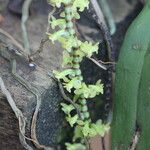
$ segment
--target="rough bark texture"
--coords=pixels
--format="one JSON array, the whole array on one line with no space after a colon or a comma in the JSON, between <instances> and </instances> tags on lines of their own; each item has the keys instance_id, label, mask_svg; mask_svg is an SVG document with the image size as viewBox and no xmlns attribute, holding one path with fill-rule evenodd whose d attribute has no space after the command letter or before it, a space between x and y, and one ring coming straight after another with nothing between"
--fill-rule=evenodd
<instances>
[{"instance_id":1,"label":"rough bark texture","mask_svg":"<svg viewBox=\"0 0 150 150\"><path fill-rule=\"evenodd\" d=\"M39 114L38 113L37 129L37 133L40 143L48 145L55 145L57 136L60 128L61 126L61 120L62 120L59 113L59 109L58 105L59 105L61 99L59 91L56 83L47 75L49 70L44 69L43 67L38 67L41 65L39 64L38 64L35 70L31 70L25 62L21 63L22 62L18 62L17 67L18 67L17 72L24 78L34 86L38 88L38 89L42 95L42 103ZM18 107L22 110L24 114L27 119L27 134L29 137L30 127L30 123L34 109L36 104L36 100L34 96L15 80L14 79L11 74L9 62L8 62L2 58L0 58L1 67L0 74L4 81L6 85L6 86L12 95ZM6 112L5 107L1 108L2 113ZM15 140L13 139L9 139L9 137L8 136L8 140L2 142L10 143L9 142L9 140ZM15 127L15 124L11 123L8 125ZM9 130L0 132L1 133L8 132L9 135ZM8 111L6 114L10 115ZM3 122L4 124L8 122ZM11 119L9 120L13 120L13 118ZM10 113L12 113L11 110Z\"/></svg>"},{"instance_id":2,"label":"rough bark texture","mask_svg":"<svg viewBox=\"0 0 150 150\"><path fill-rule=\"evenodd\" d=\"M8 150L10 149L10 145L11 145L11 149L14 150L24 150L24 149L20 143L18 143L19 139L18 130L18 122L13 112L12 111L12 110L7 102L6 98L4 97L0 97L0 144L1 150Z\"/></svg>"},{"instance_id":3,"label":"rough bark texture","mask_svg":"<svg viewBox=\"0 0 150 150\"><path fill-rule=\"evenodd\" d=\"M54 69L60 69L61 51L60 44L54 45L49 42L44 46L43 53L34 60L37 65L35 69L31 69L26 62L17 61L17 73L20 75L34 86L38 88L38 89L42 95L42 104L38 115L37 126L37 136L40 143L46 145L50 145L54 146L57 141L57 137L60 131L62 121L62 117L60 117L60 111L59 104L62 99L59 92L57 85L47 74ZM27 132L27 136L30 136L30 126L31 120L36 103L36 100L33 94L28 91L18 82L12 77L10 63L6 60L0 57L0 75L3 79L6 86L12 95L17 105L23 112L23 113L27 118L27 126L26 130ZM0 110L2 115L0 115L0 146L2 146L2 150L10 150L8 149L17 150L23 150L19 143L17 127L18 122L13 114L6 101L4 98L3 101L0 101L1 108ZM35 14L38 15L38 20L36 16L31 16L28 22L28 28L29 38L32 50L36 51L39 45L41 39L44 35L46 31L47 21L47 15L39 14ZM2 14L5 16L5 20L1 25L2 28L8 32L15 38L22 43L21 31L20 24L20 19L14 16L11 16L7 10Z\"/></svg>"}]
</instances>

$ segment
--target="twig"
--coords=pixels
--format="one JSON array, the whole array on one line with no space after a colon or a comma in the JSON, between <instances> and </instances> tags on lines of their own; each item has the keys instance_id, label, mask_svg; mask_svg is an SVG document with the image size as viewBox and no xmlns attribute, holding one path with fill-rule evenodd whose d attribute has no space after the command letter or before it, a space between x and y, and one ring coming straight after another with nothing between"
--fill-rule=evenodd
<instances>
[{"instance_id":1,"label":"twig","mask_svg":"<svg viewBox=\"0 0 150 150\"><path fill-rule=\"evenodd\" d=\"M64 100L65 100L72 104L76 110L78 115L81 120L82 118L81 117L81 113L79 109L77 107L75 103L65 94L64 89L61 83L61 82L58 81L58 85L62 96ZM89 145L88 139L85 137L84 136L85 145L86 143L87 150L90 150Z\"/></svg>"},{"instance_id":2,"label":"twig","mask_svg":"<svg viewBox=\"0 0 150 150\"><path fill-rule=\"evenodd\" d=\"M106 65L110 64L115 65L116 65L116 62L108 62L110 61L106 62L102 61L103 60L98 60L98 62L99 62Z\"/></svg>"},{"instance_id":3,"label":"twig","mask_svg":"<svg viewBox=\"0 0 150 150\"><path fill-rule=\"evenodd\" d=\"M23 41L24 43L24 47L29 55L31 54L31 52L29 42L27 31L26 27L26 23L28 19L29 15L29 8L32 1L33 0L25 0L23 4L22 13L21 23L22 31Z\"/></svg>"},{"instance_id":4,"label":"twig","mask_svg":"<svg viewBox=\"0 0 150 150\"><path fill-rule=\"evenodd\" d=\"M58 85L62 96L64 100L65 100L72 104L76 110L79 117L80 118L81 118L81 114L78 108L74 102L65 94L63 87L60 81L58 81Z\"/></svg>"},{"instance_id":5,"label":"twig","mask_svg":"<svg viewBox=\"0 0 150 150\"><path fill-rule=\"evenodd\" d=\"M37 51L33 53L28 57L32 58L39 54L43 51L44 45L49 39L47 38L49 37L45 37L41 40L39 48L37 49L39 50L35 50Z\"/></svg>"},{"instance_id":6,"label":"twig","mask_svg":"<svg viewBox=\"0 0 150 150\"><path fill-rule=\"evenodd\" d=\"M94 58L88 57L86 57L94 63L101 68L105 70L107 70L107 69L104 65L100 63L96 60ZM81 50L84 54L85 52Z\"/></svg>"},{"instance_id":7,"label":"twig","mask_svg":"<svg viewBox=\"0 0 150 150\"><path fill-rule=\"evenodd\" d=\"M42 39L40 43L40 45L38 49L33 53L30 55L31 58L37 55L38 54L39 54L43 51L44 45L49 39L47 35L45 33L45 35ZM49 33L50 31L50 27L49 22L51 18L51 17L54 13L56 10L55 6L52 11L48 14L47 27L47 28L46 32Z\"/></svg>"},{"instance_id":8,"label":"twig","mask_svg":"<svg viewBox=\"0 0 150 150\"><path fill-rule=\"evenodd\" d=\"M64 100L65 100L72 104L74 108L75 108L80 119L83 119L81 117L81 113L79 109L77 107L75 103L66 95L63 87L60 81L59 81L53 76L51 76L53 75L49 73L48 75L54 80L58 82L58 87L59 85L60 92ZM87 150L91 149L89 147L89 143L87 138L85 137L84 136L84 140L87 147Z\"/></svg>"},{"instance_id":9,"label":"twig","mask_svg":"<svg viewBox=\"0 0 150 150\"><path fill-rule=\"evenodd\" d=\"M5 86L3 81L1 77L0 78L0 85L2 92L6 97L8 102L12 109L18 119L19 123L19 127L20 131L19 135L20 141L24 147L28 150L33 150L32 147L31 147L26 143L25 136L25 129L26 123L25 118L22 112L21 111L16 105L10 93Z\"/></svg>"},{"instance_id":10,"label":"twig","mask_svg":"<svg viewBox=\"0 0 150 150\"><path fill-rule=\"evenodd\" d=\"M79 117L80 119L81 117L81 113L76 105L66 94L63 87L61 82L57 79L54 77L52 73L48 73L48 77L49 75L53 80L57 82L59 87L60 92L64 100L65 100L73 105L76 110Z\"/></svg>"},{"instance_id":11,"label":"twig","mask_svg":"<svg viewBox=\"0 0 150 150\"><path fill-rule=\"evenodd\" d=\"M107 68L105 66L94 59L90 57L86 57L94 63L101 68L105 70L107 70Z\"/></svg>"}]
</instances>

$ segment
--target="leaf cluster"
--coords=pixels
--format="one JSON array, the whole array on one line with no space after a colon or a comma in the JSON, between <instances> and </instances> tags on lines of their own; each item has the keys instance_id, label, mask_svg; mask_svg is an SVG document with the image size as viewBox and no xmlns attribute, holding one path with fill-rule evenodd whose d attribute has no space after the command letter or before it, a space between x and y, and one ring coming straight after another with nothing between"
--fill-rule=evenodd
<instances>
[{"instance_id":1,"label":"leaf cluster","mask_svg":"<svg viewBox=\"0 0 150 150\"><path fill-rule=\"evenodd\" d=\"M60 13L60 18L56 19L53 15L49 23L50 23L52 29L58 29L53 33L47 33L48 37L52 42L59 41L64 49L63 54L63 60L62 67L66 67L61 72L57 71L53 71L56 78L62 83L65 90L72 94L73 94L73 102L82 114L83 118L75 111L76 108L71 104L65 103L61 103L62 110L66 115L66 119L70 126L75 129L74 131L73 144L69 143L66 143L67 150L86 150L85 144L77 143L76 142L78 139L83 140L81 139L93 137L98 134L102 137L109 129L109 124L104 125L100 119L96 123L92 123L89 117L88 106L87 108L86 100L94 97L100 94L103 94L103 85L99 79L95 84L91 84L87 85L83 80L82 74L80 68L80 63L84 57L91 57L94 53L98 53L98 47L99 43L92 44L92 42L79 40L76 36L73 21L75 19L79 19L80 17L78 11L82 12L86 8L88 8L89 0L49 0L49 3L54 6L60 8L62 4L64 7L64 11Z\"/></svg>"},{"instance_id":2,"label":"leaf cluster","mask_svg":"<svg viewBox=\"0 0 150 150\"><path fill-rule=\"evenodd\" d=\"M85 8L88 8L89 4L89 0L48 0L48 1L51 5L55 7L55 5L58 9L59 7L60 9L61 5L68 5L69 4L70 5L72 10L74 13L79 13L76 11L80 11L80 12L84 11ZM74 16L76 16L75 14Z\"/></svg>"},{"instance_id":3,"label":"leaf cluster","mask_svg":"<svg viewBox=\"0 0 150 150\"><path fill-rule=\"evenodd\" d=\"M107 132L109 129L109 124L103 124L101 120L99 120L95 123L91 123L91 122L87 120L88 121L84 121L80 120L80 119L77 114L73 116L71 116L71 111L75 110L75 108L70 104L61 103L62 109L67 116L66 117L66 118L72 128L76 123L78 125L75 127L73 141L78 140L76 139L86 137L90 138L88 137L93 137L97 135L104 136L105 132Z\"/></svg>"}]
</instances>

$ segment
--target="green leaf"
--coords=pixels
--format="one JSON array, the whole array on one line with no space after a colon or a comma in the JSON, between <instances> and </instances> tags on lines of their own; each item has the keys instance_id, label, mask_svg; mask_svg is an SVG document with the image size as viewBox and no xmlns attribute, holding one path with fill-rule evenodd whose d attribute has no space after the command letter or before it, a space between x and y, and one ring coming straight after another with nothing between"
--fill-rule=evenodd
<instances>
[{"instance_id":1,"label":"green leaf","mask_svg":"<svg viewBox=\"0 0 150 150\"><path fill-rule=\"evenodd\" d=\"M66 35L66 31L63 29L58 31L57 31L52 34L51 33L47 33L48 36L50 40L54 43L54 41L59 40L61 37Z\"/></svg>"},{"instance_id":2,"label":"green leaf","mask_svg":"<svg viewBox=\"0 0 150 150\"><path fill-rule=\"evenodd\" d=\"M96 95L103 94L103 84L101 84L101 80L98 80L96 83L96 85L89 85L89 88L91 92L90 98L92 98L96 96ZM92 93L93 93L93 94L92 95Z\"/></svg>"},{"instance_id":3,"label":"green leaf","mask_svg":"<svg viewBox=\"0 0 150 150\"><path fill-rule=\"evenodd\" d=\"M84 121L80 120L78 120L77 123L79 126L82 126L86 123Z\"/></svg>"},{"instance_id":4,"label":"green leaf","mask_svg":"<svg viewBox=\"0 0 150 150\"><path fill-rule=\"evenodd\" d=\"M79 56L81 58L85 57L86 55L84 52L79 49L77 50L76 50L75 54Z\"/></svg>"},{"instance_id":5,"label":"green leaf","mask_svg":"<svg viewBox=\"0 0 150 150\"><path fill-rule=\"evenodd\" d=\"M64 103L61 103L62 109L66 115L67 114L70 115L70 112L76 108L72 107L74 106L70 104L69 105Z\"/></svg>"},{"instance_id":6,"label":"green leaf","mask_svg":"<svg viewBox=\"0 0 150 150\"><path fill-rule=\"evenodd\" d=\"M71 56L70 55L67 51L63 51L63 61L62 65L63 67L67 65L72 66L73 57Z\"/></svg>"},{"instance_id":7,"label":"green leaf","mask_svg":"<svg viewBox=\"0 0 150 150\"><path fill-rule=\"evenodd\" d=\"M103 85L101 84L97 85L89 85L89 89L91 93L90 94L89 98L91 98L96 97L94 96L101 94L99 93L103 94Z\"/></svg>"},{"instance_id":8,"label":"green leaf","mask_svg":"<svg viewBox=\"0 0 150 150\"><path fill-rule=\"evenodd\" d=\"M68 38L61 38L60 37L59 42L63 45L61 46L69 52L71 52L72 48L75 47L80 46L81 45L81 41L78 40L77 37L71 36L66 37Z\"/></svg>"},{"instance_id":9,"label":"green leaf","mask_svg":"<svg viewBox=\"0 0 150 150\"><path fill-rule=\"evenodd\" d=\"M87 6L88 9L89 4L89 0L75 0L73 4L73 8L75 11L78 7L79 9L79 11L83 11Z\"/></svg>"},{"instance_id":10,"label":"green leaf","mask_svg":"<svg viewBox=\"0 0 150 150\"><path fill-rule=\"evenodd\" d=\"M90 123L87 121L86 121L82 129L82 132L85 137L88 137L89 136L90 128Z\"/></svg>"},{"instance_id":11,"label":"green leaf","mask_svg":"<svg viewBox=\"0 0 150 150\"><path fill-rule=\"evenodd\" d=\"M84 83L83 82L81 88L75 90L74 93L77 95L82 95L86 98L88 98L90 93L90 92L86 84Z\"/></svg>"},{"instance_id":12,"label":"green leaf","mask_svg":"<svg viewBox=\"0 0 150 150\"><path fill-rule=\"evenodd\" d=\"M61 5L61 3L66 4L68 4L72 1L70 0L48 0L49 3L53 6L55 6L59 8Z\"/></svg>"},{"instance_id":13,"label":"green leaf","mask_svg":"<svg viewBox=\"0 0 150 150\"><path fill-rule=\"evenodd\" d=\"M83 41L80 47L80 50L85 53L85 54L87 57L91 57L94 52L98 53L98 44L100 43L97 43L93 45L92 42L89 42L85 41L84 43Z\"/></svg>"},{"instance_id":14,"label":"green leaf","mask_svg":"<svg viewBox=\"0 0 150 150\"><path fill-rule=\"evenodd\" d=\"M77 95L83 95L85 99L86 98L94 98L95 96L101 94L99 93L103 93L103 84L100 83L100 79L96 84L97 85L87 85L84 83L82 83L81 88L75 90L74 93Z\"/></svg>"},{"instance_id":15,"label":"green leaf","mask_svg":"<svg viewBox=\"0 0 150 150\"><path fill-rule=\"evenodd\" d=\"M77 95L74 95L73 100L75 103L79 98L81 96Z\"/></svg>"},{"instance_id":16,"label":"green leaf","mask_svg":"<svg viewBox=\"0 0 150 150\"><path fill-rule=\"evenodd\" d=\"M61 5L61 1L63 0L48 0L48 4L49 2L52 6L56 7L54 6L60 7Z\"/></svg>"},{"instance_id":17,"label":"green leaf","mask_svg":"<svg viewBox=\"0 0 150 150\"><path fill-rule=\"evenodd\" d=\"M65 80L66 78L66 76L70 75L74 75L74 70L70 69L67 69L61 72L55 71L53 71L53 72L55 76L58 80L62 79ZM69 80L68 79L68 81L69 81Z\"/></svg>"},{"instance_id":18,"label":"green leaf","mask_svg":"<svg viewBox=\"0 0 150 150\"><path fill-rule=\"evenodd\" d=\"M73 141L77 140L79 138L83 138L83 135L81 126L76 126L74 130L74 134Z\"/></svg>"},{"instance_id":19,"label":"green leaf","mask_svg":"<svg viewBox=\"0 0 150 150\"><path fill-rule=\"evenodd\" d=\"M70 82L63 84L66 86L64 86L68 92L72 92L71 91L72 88L79 89L81 86L81 80L77 79L79 78L77 77L74 78L69 81Z\"/></svg>"},{"instance_id":20,"label":"green leaf","mask_svg":"<svg viewBox=\"0 0 150 150\"><path fill-rule=\"evenodd\" d=\"M72 128L74 124L77 123L78 118L79 118L77 114L73 116L74 117L68 116L66 118L66 119L69 123Z\"/></svg>"},{"instance_id":21,"label":"green leaf","mask_svg":"<svg viewBox=\"0 0 150 150\"><path fill-rule=\"evenodd\" d=\"M93 137L99 134L96 132L98 131L94 130L96 129L91 127L89 131L89 135L87 136L92 137Z\"/></svg>"},{"instance_id":22,"label":"green leaf","mask_svg":"<svg viewBox=\"0 0 150 150\"><path fill-rule=\"evenodd\" d=\"M86 146L80 143L75 143L73 144L69 143L65 143L66 147L67 150L86 150Z\"/></svg>"},{"instance_id":23,"label":"green leaf","mask_svg":"<svg viewBox=\"0 0 150 150\"><path fill-rule=\"evenodd\" d=\"M60 13L60 17L63 17L64 19L65 15L65 12L64 11Z\"/></svg>"},{"instance_id":24,"label":"green leaf","mask_svg":"<svg viewBox=\"0 0 150 150\"><path fill-rule=\"evenodd\" d=\"M53 16L52 15L50 23L53 30L56 26L59 26L61 28L65 28L66 27L66 23L65 19L57 19Z\"/></svg>"},{"instance_id":25,"label":"green leaf","mask_svg":"<svg viewBox=\"0 0 150 150\"><path fill-rule=\"evenodd\" d=\"M73 14L72 14L75 19L80 19L80 16L78 12L76 11L74 11Z\"/></svg>"},{"instance_id":26,"label":"green leaf","mask_svg":"<svg viewBox=\"0 0 150 150\"><path fill-rule=\"evenodd\" d=\"M90 131L95 130L95 133L103 137L105 134L110 128L109 124L104 125L106 124L102 124L102 122L103 121L99 120L94 124L94 123L91 124L91 128L92 130ZM90 132L89 136L92 136L90 137L95 136L92 132Z\"/></svg>"}]
</instances>

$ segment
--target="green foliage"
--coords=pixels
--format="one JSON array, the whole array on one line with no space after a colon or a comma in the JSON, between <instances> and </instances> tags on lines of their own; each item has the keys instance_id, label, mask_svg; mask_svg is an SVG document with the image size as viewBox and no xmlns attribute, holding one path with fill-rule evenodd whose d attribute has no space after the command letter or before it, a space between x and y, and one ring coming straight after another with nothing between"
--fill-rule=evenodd
<instances>
[{"instance_id":1,"label":"green foliage","mask_svg":"<svg viewBox=\"0 0 150 150\"><path fill-rule=\"evenodd\" d=\"M93 137L97 135L104 136L105 132L107 132L109 129L109 125L108 124L106 125L102 124L102 122L103 121L99 120L95 123L92 123L87 121L85 122L83 127L82 132L85 137Z\"/></svg>"},{"instance_id":2,"label":"green foliage","mask_svg":"<svg viewBox=\"0 0 150 150\"><path fill-rule=\"evenodd\" d=\"M66 30L63 29L61 30L60 30L52 34L48 33L47 34L50 40L54 43L54 41L59 40L61 37L66 35L68 33L64 31Z\"/></svg>"},{"instance_id":3,"label":"green foliage","mask_svg":"<svg viewBox=\"0 0 150 150\"><path fill-rule=\"evenodd\" d=\"M52 29L55 29L56 26L59 26L61 28L65 28L66 23L65 19L56 19L53 15L51 18L52 20L50 22Z\"/></svg>"},{"instance_id":4,"label":"green foliage","mask_svg":"<svg viewBox=\"0 0 150 150\"><path fill-rule=\"evenodd\" d=\"M75 94L78 95L82 95L86 98L94 98L95 96L101 94L99 93L103 94L103 86L98 80L96 84L97 85L87 85L84 83L82 83L82 86L74 91Z\"/></svg>"},{"instance_id":5,"label":"green foliage","mask_svg":"<svg viewBox=\"0 0 150 150\"><path fill-rule=\"evenodd\" d=\"M63 62L62 67L67 66L68 65L72 67L73 66L73 62L72 64L73 60L73 56L70 56L69 52L65 51L63 51Z\"/></svg>"},{"instance_id":6,"label":"green foliage","mask_svg":"<svg viewBox=\"0 0 150 150\"><path fill-rule=\"evenodd\" d=\"M77 125L75 128L74 133L73 142L77 141L76 140L84 137L82 131L81 125ZM85 122L82 122L82 126L84 123ZM77 123L80 124L81 124L81 122Z\"/></svg>"},{"instance_id":7,"label":"green foliage","mask_svg":"<svg viewBox=\"0 0 150 150\"><path fill-rule=\"evenodd\" d=\"M94 52L98 53L98 44L100 43L97 43L93 45L91 42L86 41L84 42L80 45L80 51L84 53L85 55L86 56L91 57Z\"/></svg>"},{"instance_id":8,"label":"green foliage","mask_svg":"<svg viewBox=\"0 0 150 150\"><path fill-rule=\"evenodd\" d=\"M49 0L48 2L53 6L55 6L59 8L61 5L61 3L66 4L68 4L72 1L70 0Z\"/></svg>"},{"instance_id":9,"label":"green foliage","mask_svg":"<svg viewBox=\"0 0 150 150\"><path fill-rule=\"evenodd\" d=\"M66 145L67 149L68 150L86 150L86 146L80 143L75 143L73 144L69 143L64 144Z\"/></svg>"},{"instance_id":10,"label":"green foliage","mask_svg":"<svg viewBox=\"0 0 150 150\"><path fill-rule=\"evenodd\" d=\"M71 8L73 11L77 11L78 7L79 9L79 11L83 11L87 6L88 9L89 1L90 0L48 0L49 3L53 6L55 6L59 8L61 5L61 3L66 5L71 3L72 4Z\"/></svg>"},{"instance_id":11,"label":"green foliage","mask_svg":"<svg viewBox=\"0 0 150 150\"><path fill-rule=\"evenodd\" d=\"M78 7L80 12L81 10L81 12L86 8L88 8L89 4L89 0L75 0L72 6L73 11L74 10L77 10Z\"/></svg>"},{"instance_id":12,"label":"green foliage","mask_svg":"<svg viewBox=\"0 0 150 150\"><path fill-rule=\"evenodd\" d=\"M66 117L66 119L69 123L72 128L76 122L77 123L78 118L79 118L77 114L71 117L69 116L70 117Z\"/></svg>"},{"instance_id":13,"label":"green foliage","mask_svg":"<svg viewBox=\"0 0 150 150\"><path fill-rule=\"evenodd\" d=\"M70 126L75 129L74 131L73 144L66 143L67 150L86 150L86 145L85 147L86 142L82 140L84 140L94 136L98 134L102 136L109 130L109 125L102 124L101 120L96 122L97 123L92 123L90 117L86 101L87 99L92 98L100 94L103 94L103 85L99 79L95 84L87 85L83 80L82 74L80 68L80 63L84 57L91 57L94 53L98 53L98 47L99 43L92 44L92 42L79 40L75 33L74 24L73 20L80 18L78 11L82 11L86 8L88 8L89 0L49 0L50 4L59 8L62 4L64 7L64 11L60 15L59 20L54 17L51 18L50 23L51 27L56 30L54 33L47 33L50 40L54 43L56 40L60 42L63 49L64 49L63 54L63 61L62 66L64 67L62 72L56 71L53 72L55 76L62 84L64 88L68 93L73 94L73 99L71 104L66 103L61 103L62 110L66 115L66 119ZM83 141L79 142L78 140ZM76 108L73 107L76 106ZM56 29L57 26L57 30Z\"/></svg>"},{"instance_id":14,"label":"green foliage","mask_svg":"<svg viewBox=\"0 0 150 150\"><path fill-rule=\"evenodd\" d=\"M107 132L109 130L109 126L108 124L106 125L102 124L102 122L103 121L99 120L95 123L91 123L90 121L82 121L80 120L78 115L77 114L73 116L70 115L71 111L75 109L71 104L68 105L64 103L61 103L62 109L67 116L66 115L66 119L69 123L72 128L75 125L73 124L78 124L75 129L74 134L74 141L79 138L86 137L92 137L96 135L99 135L104 136L105 132Z\"/></svg>"},{"instance_id":15,"label":"green foliage","mask_svg":"<svg viewBox=\"0 0 150 150\"><path fill-rule=\"evenodd\" d=\"M98 134L99 135L101 135L103 137L107 131L108 131L110 127L109 124L104 125L104 123L103 125L101 120L99 120L95 123L97 124L91 124L91 128L90 135L92 137Z\"/></svg>"},{"instance_id":16,"label":"green foliage","mask_svg":"<svg viewBox=\"0 0 150 150\"><path fill-rule=\"evenodd\" d=\"M82 85L81 82L82 81L77 78L79 77L75 77L71 79L68 83L64 83L64 86L68 92L72 92L71 91L72 88L76 89L80 89Z\"/></svg>"},{"instance_id":17,"label":"green foliage","mask_svg":"<svg viewBox=\"0 0 150 150\"><path fill-rule=\"evenodd\" d=\"M81 41L76 38L78 37L70 36L69 35L69 39L68 37L67 39L62 37L62 38L59 39L59 42L63 45L61 46L69 52L71 52L73 46L74 47L79 47L77 46L81 45Z\"/></svg>"},{"instance_id":18,"label":"green foliage","mask_svg":"<svg viewBox=\"0 0 150 150\"><path fill-rule=\"evenodd\" d=\"M66 80L68 75L75 75L74 70L72 69L67 69L61 72L55 71L52 72L56 75L55 76L58 80L63 79L65 82ZM67 81L69 81L68 79Z\"/></svg>"},{"instance_id":19,"label":"green foliage","mask_svg":"<svg viewBox=\"0 0 150 150\"><path fill-rule=\"evenodd\" d=\"M71 111L75 109L73 106L73 105L70 104L70 105L63 103L61 103L62 109L66 115L67 113L68 116L72 116L70 115Z\"/></svg>"},{"instance_id":20,"label":"green foliage","mask_svg":"<svg viewBox=\"0 0 150 150\"><path fill-rule=\"evenodd\" d=\"M74 124L78 122L77 121L79 117L77 114L73 116L70 115L72 114L70 114L72 110L74 110L75 109L73 105L70 104L68 105L64 103L61 103L62 109L67 116L66 115L66 119L69 123L72 128Z\"/></svg>"}]
</instances>

